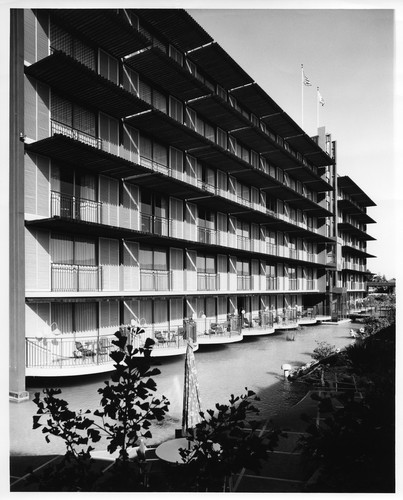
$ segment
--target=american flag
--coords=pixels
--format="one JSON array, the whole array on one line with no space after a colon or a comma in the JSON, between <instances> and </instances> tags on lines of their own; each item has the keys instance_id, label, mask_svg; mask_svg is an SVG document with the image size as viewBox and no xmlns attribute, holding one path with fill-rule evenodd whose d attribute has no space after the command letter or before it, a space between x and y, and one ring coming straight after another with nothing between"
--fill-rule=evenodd
<instances>
[{"instance_id":1,"label":"american flag","mask_svg":"<svg viewBox=\"0 0 403 500\"><path fill-rule=\"evenodd\" d=\"M318 92L318 97L319 103L323 106L324 106L325 102L319 91Z\"/></svg>"},{"instance_id":2,"label":"american flag","mask_svg":"<svg viewBox=\"0 0 403 500\"><path fill-rule=\"evenodd\" d=\"M304 85L308 86L312 86L312 85L309 79L305 74L306 73L303 73L304 81Z\"/></svg>"},{"instance_id":3,"label":"american flag","mask_svg":"<svg viewBox=\"0 0 403 500\"><path fill-rule=\"evenodd\" d=\"M184 389L183 400L182 427L183 432L186 433L188 429L193 428L202 420L200 415L201 405L198 381L197 380L197 374L193 349L193 345L191 339L188 342L185 359Z\"/></svg>"}]
</instances>

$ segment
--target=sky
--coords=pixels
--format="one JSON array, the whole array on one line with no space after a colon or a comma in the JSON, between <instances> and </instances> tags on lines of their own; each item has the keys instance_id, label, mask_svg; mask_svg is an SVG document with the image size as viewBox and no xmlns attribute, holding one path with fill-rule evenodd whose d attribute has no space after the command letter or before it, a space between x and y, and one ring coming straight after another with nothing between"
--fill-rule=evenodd
<instances>
[{"instance_id":1,"label":"sky","mask_svg":"<svg viewBox=\"0 0 403 500\"><path fill-rule=\"evenodd\" d=\"M378 257L368 259L368 268L375 273L385 274L388 279L396 277L396 261L394 235L396 231L397 176L394 161L394 92L395 12L391 9L307 9L238 8L234 9L187 9L192 16L275 101L310 135L316 135L317 125L325 127L337 144L337 166L339 175L349 175L378 206L368 208L368 213L377 223L368 225L367 232L377 240L368 242L368 252ZM312 87L304 86L302 100L301 63ZM325 102L317 114L317 86Z\"/></svg>"}]
</instances>

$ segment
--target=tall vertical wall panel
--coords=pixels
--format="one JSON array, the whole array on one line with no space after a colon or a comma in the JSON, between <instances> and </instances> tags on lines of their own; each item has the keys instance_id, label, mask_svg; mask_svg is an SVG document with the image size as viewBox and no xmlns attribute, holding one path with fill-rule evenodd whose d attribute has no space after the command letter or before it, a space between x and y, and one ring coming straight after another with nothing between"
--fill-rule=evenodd
<instances>
[{"instance_id":1,"label":"tall vertical wall panel","mask_svg":"<svg viewBox=\"0 0 403 500\"><path fill-rule=\"evenodd\" d=\"M49 160L46 158L31 154L25 154L24 158L25 168L25 213L36 216L50 217L50 201L49 168Z\"/></svg>"},{"instance_id":2,"label":"tall vertical wall panel","mask_svg":"<svg viewBox=\"0 0 403 500\"><path fill-rule=\"evenodd\" d=\"M193 290L197 290L197 267L196 260L197 252L188 250L186 252L186 290L189 291Z\"/></svg>"},{"instance_id":3,"label":"tall vertical wall panel","mask_svg":"<svg viewBox=\"0 0 403 500\"><path fill-rule=\"evenodd\" d=\"M37 139L40 140L49 137L50 133L50 105L49 86L37 82Z\"/></svg>"},{"instance_id":4,"label":"tall vertical wall panel","mask_svg":"<svg viewBox=\"0 0 403 500\"><path fill-rule=\"evenodd\" d=\"M32 303L30 304L26 304L25 309L25 322L26 326L25 330L26 334L26 337L37 337L46 336L50 331L50 326L51 322L50 317L50 303Z\"/></svg>"},{"instance_id":5,"label":"tall vertical wall panel","mask_svg":"<svg viewBox=\"0 0 403 500\"><path fill-rule=\"evenodd\" d=\"M126 159L135 163L139 163L139 134L138 130L131 127L129 125L123 124L123 146L120 152L121 156Z\"/></svg>"},{"instance_id":6,"label":"tall vertical wall panel","mask_svg":"<svg viewBox=\"0 0 403 500\"><path fill-rule=\"evenodd\" d=\"M100 335L111 335L115 333L118 329L120 325L119 312L119 301L109 301L107 302L100 302L99 306L100 308L100 323L99 331Z\"/></svg>"},{"instance_id":7,"label":"tall vertical wall panel","mask_svg":"<svg viewBox=\"0 0 403 500\"><path fill-rule=\"evenodd\" d=\"M31 64L36 63L36 45L35 41L36 37L36 18L34 13L32 9L24 9L24 60Z\"/></svg>"},{"instance_id":8,"label":"tall vertical wall panel","mask_svg":"<svg viewBox=\"0 0 403 500\"><path fill-rule=\"evenodd\" d=\"M169 201L170 205L170 217L171 228L170 236L177 238L183 238L184 229L183 210L183 201L176 198L170 197Z\"/></svg>"},{"instance_id":9,"label":"tall vertical wall panel","mask_svg":"<svg viewBox=\"0 0 403 500\"><path fill-rule=\"evenodd\" d=\"M102 223L107 225L118 226L118 218L119 196L119 185L117 180L101 176L100 175L100 200L102 203Z\"/></svg>"},{"instance_id":10,"label":"tall vertical wall panel","mask_svg":"<svg viewBox=\"0 0 403 500\"><path fill-rule=\"evenodd\" d=\"M232 291L237 291L237 258L233 256L229 256L229 268L228 272L229 280L229 290Z\"/></svg>"},{"instance_id":11,"label":"tall vertical wall panel","mask_svg":"<svg viewBox=\"0 0 403 500\"><path fill-rule=\"evenodd\" d=\"M217 258L217 270L219 278L219 290L224 291L228 290L228 259L226 255L218 255Z\"/></svg>"},{"instance_id":12,"label":"tall vertical wall panel","mask_svg":"<svg viewBox=\"0 0 403 500\"><path fill-rule=\"evenodd\" d=\"M45 12L41 10L36 11L37 16L36 31L36 43L37 61L41 60L49 55L49 21L48 16Z\"/></svg>"},{"instance_id":13,"label":"tall vertical wall panel","mask_svg":"<svg viewBox=\"0 0 403 500\"><path fill-rule=\"evenodd\" d=\"M184 238L193 241L197 241L197 208L195 204L191 203L185 203L185 231Z\"/></svg>"},{"instance_id":14,"label":"tall vertical wall panel","mask_svg":"<svg viewBox=\"0 0 403 500\"><path fill-rule=\"evenodd\" d=\"M183 250L176 248L170 248L170 267L172 279L171 286L171 291L179 291L183 290L184 275L183 268Z\"/></svg>"},{"instance_id":15,"label":"tall vertical wall panel","mask_svg":"<svg viewBox=\"0 0 403 500\"><path fill-rule=\"evenodd\" d=\"M50 265L49 242L49 233L44 231L36 230L35 229L31 230L27 228L25 232L25 247L26 277L26 290L45 291L50 291Z\"/></svg>"},{"instance_id":16,"label":"tall vertical wall panel","mask_svg":"<svg viewBox=\"0 0 403 500\"><path fill-rule=\"evenodd\" d=\"M123 244L123 287L125 291L138 291L140 287L139 254L139 244L134 242L124 241Z\"/></svg>"},{"instance_id":17,"label":"tall vertical wall panel","mask_svg":"<svg viewBox=\"0 0 403 500\"><path fill-rule=\"evenodd\" d=\"M138 186L129 184L123 183L123 190L122 188L123 196L121 202L119 213L119 218L120 226L130 229L139 229L139 190Z\"/></svg>"},{"instance_id":18,"label":"tall vertical wall panel","mask_svg":"<svg viewBox=\"0 0 403 500\"><path fill-rule=\"evenodd\" d=\"M100 238L99 243L99 262L102 267L102 289L106 291L119 291L119 241L114 239Z\"/></svg>"}]
</instances>

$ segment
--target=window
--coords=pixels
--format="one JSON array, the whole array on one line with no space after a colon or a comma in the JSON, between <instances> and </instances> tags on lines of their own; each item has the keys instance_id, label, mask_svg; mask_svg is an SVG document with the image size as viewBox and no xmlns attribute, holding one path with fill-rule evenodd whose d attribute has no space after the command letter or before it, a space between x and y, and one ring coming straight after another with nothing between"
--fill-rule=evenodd
<instances>
[{"instance_id":1,"label":"window","mask_svg":"<svg viewBox=\"0 0 403 500\"><path fill-rule=\"evenodd\" d=\"M196 261L197 265L197 271L201 273L214 274L216 273L216 268L215 257L211 255L199 253L198 252Z\"/></svg>"},{"instance_id":2,"label":"window","mask_svg":"<svg viewBox=\"0 0 403 500\"><path fill-rule=\"evenodd\" d=\"M227 133L223 130L221 128L217 127L217 144L221 147L225 149L227 149Z\"/></svg>"},{"instance_id":3,"label":"window","mask_svg":"<svg viewBox=\"0 0 403 500\"><path fill-rule=\"evenodd\" d=\"M53 263L64 264L86 265L88 266L97 264L96 251L96 245L94 240L76 237L72 237L64 235L53 235L51 239L51 258Z\"/></svg>"},{"instance_id":4,"label":"window","mask_svg":"<svg viewBox=\"0 0 403 500\"><path fill-rule=\"evenodd\" d=\"M142 246L141 245L139 253L139 260L141 269L165 271L168 270L167 250L163 249L153 248Z\"/></svg>"},{"instance_id":5,"label":"window","mask_svg":"<svg viewBox=\"0 0 403 500\"><path fill-rule=\"evenodd\" d=\"M99 74L105 78L115 83L115 84L119 84L119 64L118 60L108 54L100 49L99 52Z\"/></svg>"},{"instance_id":6,"label":"window","mask_svg":"<svg viewBox=\"0 0 403 500\"><path fill-rule=\"evenodd\" d=\"M169 45L169 56L182 66L183 66L183 54L174 47L171 45Z\"/></svg>"},{"instance_id":7,"label":"window","mask_svg":"<svg viewBox=\"0 0 403 500\"><path fill-rule=\"evenodd\" d=\"M242 275L243 276L249 276L250 274L250 263L248 260L238 259L236 264L237 274L238 276Z\"/></svg>"},{"instance_id":8,"label":"window","mask_svg":"<svg viewBox=\"0 0 403 500\"><path fill-rule=\"evenodd\" d=\"M51 100L51 119L63 124L93 136L95 136L95 115L91 112L57 95L52 93Z\"/></svg>"}]
</instances>

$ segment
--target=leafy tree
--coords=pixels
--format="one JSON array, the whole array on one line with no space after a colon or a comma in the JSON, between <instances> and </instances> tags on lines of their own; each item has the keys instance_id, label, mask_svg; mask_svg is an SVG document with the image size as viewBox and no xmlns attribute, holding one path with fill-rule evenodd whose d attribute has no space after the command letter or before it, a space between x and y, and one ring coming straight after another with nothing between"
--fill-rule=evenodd
<instances>
[{"instance_id":1,"label":"leafy tree","mask_svg":"<svg viewBox=\"0 0 403 500\"><path fill-rule=\"evenodd\" d=\"M143 489L142 457L135 461L129 461L128 449L135 446L140 437L152 437L149 429L151 420L162 420L168 410L169 402L163 395L161 399L152 396L156 389L156 383L151 377L160 373L159 369L150 369L150 356L154 341L148 338L144 348L134 349L120 332L115 332L116 340L111 342L118 348L109 355L115 362L111 381L104 381L105 386L97 390L102 396L100 404L103 409L94 411L92 417L90 410L76 412L69 409L67 402L56 396L61 393L60 389L43 389L44 398L37 392L33 401L38 407L37 415L33 416L33 429L41 428L47 442L51 441L49 436L60 437L66 444L66 453L60 462L47 468L41 476L32 476L31 480L39 482L40 489L54 491L89 491L98 489L119 491ZM103 434L108 441L107 450L112 453L119 449L119 457L113 468L113 474L108 476L109 485L90 457L94 449L90 443L98 442ZM135 356L140 352L144 357ZM135 333L142 333L140 329Z\"/></svg>"},{"instance_id":2,"label":"leafy tree","mask_svg":"<svg viewBox=\"0 0 403 500\"><path fill-rule=\"evenodd\" d=\"M258 400L254 392L246 389L246 394L235 397L231 395L228 404L216 404L215 410L211 409L200 413L203 420L188 432L189 447L179 451L185 463L181 468L181 483L179 487L185 491L222 491L226 480L244 468L250 469L258 474L262 461L268 458L267 453L277 445L280 431L268 429L263 436L257 431L259 422L250 418L258 415L259 411L253 404L251 400Z\"/></svg>"}]
</instances>

